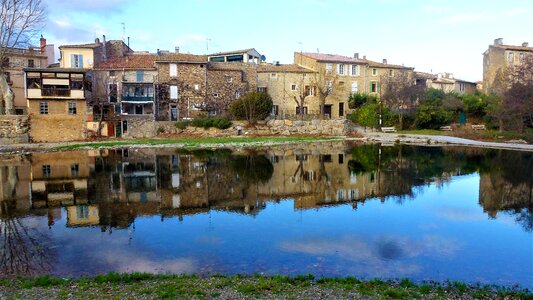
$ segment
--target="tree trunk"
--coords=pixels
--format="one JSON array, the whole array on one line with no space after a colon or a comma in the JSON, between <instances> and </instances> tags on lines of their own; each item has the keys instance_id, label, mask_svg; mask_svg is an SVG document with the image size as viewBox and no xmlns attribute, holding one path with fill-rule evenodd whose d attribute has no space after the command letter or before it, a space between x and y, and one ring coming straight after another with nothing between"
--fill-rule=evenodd
<instances>
[{"instance_id":1,"label":"tree trunk","mask_svg":"<svg viewBox=\"0 0 533 300\"><path fill-rule=\"evenodd\" d=\"M0 93L3 99L3 100L5 107L5 111L3 112L0 111L0 114L12 115L15 114L14 105L14 95L11 89L8 84L6 75L4 73L0 73Z\"/></svg>"}]
</instances>

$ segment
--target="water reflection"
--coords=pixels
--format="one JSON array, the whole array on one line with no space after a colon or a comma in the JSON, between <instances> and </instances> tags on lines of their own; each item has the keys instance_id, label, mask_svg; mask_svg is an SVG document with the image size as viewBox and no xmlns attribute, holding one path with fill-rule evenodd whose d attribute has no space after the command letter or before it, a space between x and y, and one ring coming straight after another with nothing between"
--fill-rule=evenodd
<instances>
[{"instance_id":1,"label":"water reflection","mask_svg":"<svg viewBox=\"0 0 533 300\"><path fill-rule=\"evenodd\" d=\"M259 151L245 150L234 152L226 150L127 149L38 153L1 157L0 162L0 243L4 248L0 253L1 274L89 274L108 271L187 272L269 272L291 274L311 272L324 275L397 276L430 279L447 279L453 274L443 262L466 263L458 257L467 257L474 230L469 227L474 221L491 227L487 219L507 223L527 234L533 232L533 155L526 152L457 148L358 145L332 143L302 147L286 146ZM488 271L479 269L479 263L468 261L463 275L471 279ZM523 281L524 277L511 273L502 282ZM455 198L436 201L442 193ZM312 216L313 222L303 222L303 216ZM458 231L472 236L465 241ZM415 206L396 212L408 203ZM108 237L96 235L95 228ZM414 232L397 232L403 228ZM293 211L283 210L290 204ZM532 267L531 261L521 265ZM476 201L480 206L466 204ZM521 249L527 254L531 247ZM219 229L213 229L215 220Z\"/></svg>"}]
</instances>

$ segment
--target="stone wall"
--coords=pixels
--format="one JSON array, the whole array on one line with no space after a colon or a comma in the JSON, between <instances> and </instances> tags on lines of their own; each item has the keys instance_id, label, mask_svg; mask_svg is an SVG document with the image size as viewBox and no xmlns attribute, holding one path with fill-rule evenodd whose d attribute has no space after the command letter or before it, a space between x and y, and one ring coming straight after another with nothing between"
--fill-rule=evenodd
<instances>
[{"instance_id":1,"label":"stone wall","mask_svg":"<svg viewBox=\"0 0 533 300\"><path fill-rule=\"evenodd\" d=\"M48 99L44 100L32 100L28 101L29 105L29 111L31 128L29 132L32 142L58 142L84 140L86 131L86 101L81 99L65 100L59 100ZM48 102L48 114L40 114L40 102ZM68 102L76 102L76 114L68 114Z\"/></svg>"},{"instance_id":2,"label":"stone wall","mask_svg":"<svg viewBox=\"0 0 533 300\"><path fill-rule=\"evenodd\" d=\"M130 116L126 119L127 123L127 130L123 131L122 138L146 138L153 137L157 134L156 129L157 131L156 123L152 116Z\"/></svg>"},{"instance_id":3,"label":"stone wall","mask_svg":"<svg viewBox=\"0 0 533 300\"><path fill-rule=\"evenodd\" d=\"M240 121L233 121L232 127L224 130L213 128L204 129L190 126L183 130L176 128L174 122L157 122L158 133L184 134L189 135L196 135L209 137L220 136L233 136L237 135L237 130L241 128L241 135L280 135L286 136L295 135L312 135L335 136L341 136L350 134L356 131L355 125L348 120L344 119L335 119L333 120L312 120L308 121L276 120L271 120L267 122L260 122L256 127L247 127L246 122Z\"/></svg>"},{"instance_id":4,"label":"stone wall","mask_svg":"<svg viewBox=\"0 0 533 300\"><path fill-rule=\"evenodd\" d=\"M0 118L0 144L19 143L27 143L29 140L29 123L28 116L14 115L2 115Z\"/></svg>"}]
</instances>

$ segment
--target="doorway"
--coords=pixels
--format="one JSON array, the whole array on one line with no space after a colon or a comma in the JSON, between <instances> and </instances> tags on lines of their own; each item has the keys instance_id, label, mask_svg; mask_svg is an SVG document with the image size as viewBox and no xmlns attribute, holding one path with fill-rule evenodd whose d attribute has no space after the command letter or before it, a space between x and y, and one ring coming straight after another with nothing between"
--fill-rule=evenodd
<instances>
[{"instance_id":1,"label":"doorway","mask_svg":"<svg viewBox=\"0 0 533 300\"><path fill-rule=\"evenodd\" d=\"M141 105L136 105L135 108L135 114L140 115L144 114L143 113L143 106Z\"/></svg>"},{"instance_id":2,"label":"doorway","mask_svg":"<svg viewBox=\"0 0 533 300\"><path fill-rule=\"evenodd\" d=\"M331 118L332 109L332 105L324 105L323 112L324 116L328 116L328 118Z\"/></svg>"},{"instance_id":3,"label":"doorway","mask_svg":"<svg viewBox=\"0 0 533 300\"><path fill-rule=\"evenodd\" d=\"M171 121L177 121L178 119L178 111L176 106L174 105L172 105L171 108L170 113L171 111Z\"/></svg>"}]
</instances>

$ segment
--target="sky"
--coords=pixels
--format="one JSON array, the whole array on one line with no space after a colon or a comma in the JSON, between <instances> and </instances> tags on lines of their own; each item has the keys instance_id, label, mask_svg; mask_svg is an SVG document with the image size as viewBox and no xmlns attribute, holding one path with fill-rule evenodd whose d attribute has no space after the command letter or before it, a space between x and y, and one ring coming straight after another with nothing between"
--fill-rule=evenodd
<instances>
[{"instance_id":1,"label":"sky","mask_svg":"<svg viewBox=\"0 0 533 300\"><path fill-rule=\"evenodd\" d=\"M533 0L280 0L258 1L224 0L176 0L172 1L142 0L45 0L48 6L48 22L43 32L49 43L57 45L93 42L95 38L119 39L130 37L130 45L133 50L155 52L159 49L173 51L177 45L182 53L202 54L251 48L255 48L266 57L267 62L292 63L294 51L315 52L353 56L355 52L377 62L386 58L389 63L408 66L424 72L448 72L463 80L477 81L482 79L482 54L496 38L503 38L505 44L521 45L525 40L533 44Z\"/></svg>"}]
</instances>

